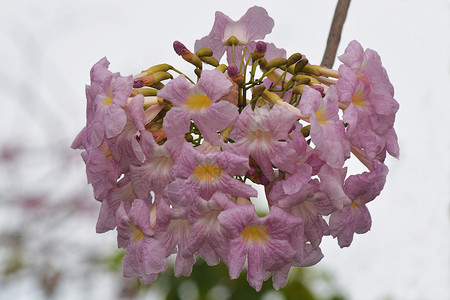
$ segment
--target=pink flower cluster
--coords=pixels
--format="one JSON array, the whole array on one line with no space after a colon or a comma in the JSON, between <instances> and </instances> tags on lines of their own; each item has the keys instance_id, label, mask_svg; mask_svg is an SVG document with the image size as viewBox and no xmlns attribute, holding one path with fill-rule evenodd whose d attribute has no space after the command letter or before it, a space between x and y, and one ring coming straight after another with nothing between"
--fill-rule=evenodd
<instances>
[{"instance_id":1,"label":"pink flower cluster","mask_svg":"<svg viewBox=\"0 0 450 300\"><path fill-rule=\"evenodd\" d=\"M117 228L119 247L127 249L122 266L125 278L138 276L143 284L150 284L166 269L168 256L176 254L174 271L176 276L189 276L197 254L211 266L222 260L228 265L230 278L237 278L247 262L249 284L257 290L272 275L275 289L285 286L291 266L305 267L316 264L323 256L320 246L323 237L332 235L341 247L349 247L355 234L367 233L371 226L371 217L366 204L376 198L384 187L388 170L384 163L386 153L398 158L399 150L393 125L398 107L391 84L376 52L370 49L364 50L358 42L352 41L340 58L342 65L336 71L309 64L305 57L299 54L286 58L286 52L260 40L270 33L274 23L263 8L254 6L237 22L218 12L211 34L196 42L194 54L178 41L175 45L178 54L196 67L197 83L183 73L173 79L169 72L182 73L168 64L157 65L134 76L123 76L108 70L108 61L104 57L91 68L91 84L86 87L87 107L87 124L73 142L72 148L83 149L82 156L86 164L88 182L93 186L95 198L102 203L96 229L99 234ZM264 185L270 212L260 217L255 209L256 184ZM347 176L346 162L352 152L368 169L365 173ZM218 63L226 51L228 66Z\"/></svg>"}]
</instances>

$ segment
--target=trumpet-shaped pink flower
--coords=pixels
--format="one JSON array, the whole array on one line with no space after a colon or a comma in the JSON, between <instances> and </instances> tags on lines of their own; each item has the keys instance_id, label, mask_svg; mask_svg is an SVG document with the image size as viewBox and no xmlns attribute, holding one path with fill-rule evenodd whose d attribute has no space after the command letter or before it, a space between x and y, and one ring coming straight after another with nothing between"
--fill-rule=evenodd
<instances>
[{"instance_id":1,"label":"trumpet-shaped pink flower","mask_svg":"<svg viewBox=\"0 0 450 300\"><path fill-rule=\"evenodd\" d=\"M132 186L129 174L127 174L116 183L114 188L110 190L106 198L102 202L96 226L96 233L103 233L112 230L116 227L116 214L119 207L122 203L127 213L129 211L133 202L137 198ZM151 202L151 195L145 198L146 201Z\"/></svg>"},{"instance_id":2,"label":"trumpet-shaped pink flower","mask_svg":"<svg viewBox=\"0 0 450 300\"><path fill-rule=\"evenodd\" d=\"M297 156L296 152L288 142L288 134L297 120L297 115L286 108L282 106L275 106L271 109L266 105L262 107L255 107L254 112L248 104L241 113L229 137L236 142L223 145L224 149L228 149L232 152L248 157L250 156L255 160L267 179L273 180L273 166L274 166L284 171L293 172Z\"/></svg>"},{"instance_id":3,"label":"trumpet-shaped pink flower","mask_svg":"<svg viewBox=\"0 0 450 300\"><path fill-rule=\"evenodd\" d=\"M189 218L194 224L191 231L184 251L184 255L189 257L197 253L206 261L208 265L217 265L222 259L226 264L228 257L228 239L224 236L223 229L220 225L218 218L218 215L224 210L230 208L235 205L226 194L218 191L207 201L199 197L196 198L190 210Z\"/></svg>"},{"instance_id":4,"label":"trumpet-shaped pink flower","mask_svg":"<svg viewBox=\"0 0 450 300\"><path fill-rule=\"evenodd\" d=\"M143 95L136 95L130 102L125 109L126 115L126 123L122 131L114 137L107 139L108 145L116 161L120 162L122 172L128 172L131 164L139 164L144 162L145 158L144 152L148 152L154 143L153 135L145 129L145 124L146 122L143 109L144 99Z\"/></svg>"},{"instance_id":5,"label":"trumpet-shaped pink flower","mask_svg":"<svg viewBox=\"0 0 450 300\"><path fill-rule=\"evenodd\" d=\"M287 179L282 182L283 192L288 195L291 195L296 193L302 189L303 185L310 181L312 174L313 170L312 166L307 163L308 158L307 153L308 146L306 141L303 135L298 131L292 131L291 134L293 138L291 143L298 156L298 159L295 165L294 171L289 174Z\"/></svg>"},{"instance_id":6,"label":"trumpet-shaped pink flower","mask_svg":"<svg viewBox=\"0 0 450 300\"><path fill-rule=\"evenodd\" d=\"M371 224L371 217L366 204L374 199L379 195L385 184L388 169L383 163L374 160L371 172L365 172L361 174L349 176L345 183L344 190L352 202L346 204L342 210L333 212L330 217L329 229L332 236L338 238L338 243L341 248L350 246L354 233L363 234L370 230Z\"/></svg>"},{"instance_id":7,"label":"trumpet-shaped pink flower","mask_svg":"<svg viewBox=\"0 0 450 300\"><path fill-rule=\"evenodd\" d=\"M328 197L333 205L337 210L341 210L343 206L349 204L351 201L345 193L343 189L344 182L347 170L347 168L343 168L335 169L337 168L332 168L325 163L321 168L318 174L320 181L320 190L327 194Z\"/></svg>"},{"instance_id":8,"label":"trumpet-shaped pink flower","mask_svg":"<svg viewBox=\"0 0 450 300\"><path fill-rule=\"evenodd\" d=\"M340 101L348 105L344 112L343 118L344 122L348 124L347 131L347 135L351 143L358 148L363 149L367 156L371 159L379 159L384 160L386 151L393 156L398 158L399 154L399 149L397 141L397 137L393 126L395 119L395 115L399 107L397 101L393 98L394 90L390 82L387 74L382 65L381 60L377 53L370 49L364 50L360 44L356 41L351 41L343 55L338 57L344 64L339 67L339 79L336 86Z\"/></svg>"},{"instance_id":9,"label":"trumpet-shaped pink flower","mask_svg":"<svg viewBox=\"0 0 450 300\"><path fill-rule=\"evenodd\" d=\"M346 159L350 157L350 146L347 139L344 126L339 118L338 111L339 111L337 94L334 86L330 87L326 95L323 99L318 91L308 86L305 86L299 106L303 114L309 115L311 124L311 139L316 148L320 153L319 157L329 165L334 168L341 168Z\"/></svg>"},{"instance_id":10,"label":"trumpet-shaped pink flower","mask_svg":"<svg viewBox=\"0 0 450 300\"><path fill-rule=\"evenodd\" d=\"M173 205L169 205L169 200L165 194L161 194L161 198L156 199L157 212L156 219L156 223L154 230L158 232L157 239L165 253L166 258L173 253L177 253L175 260L174 273L178 278L180 275L189 276L192 271L192 267L195 262L195 259L193 255L187 255L184 253L189 236L192 228L192 224L188 219L188 211L184 208Z\"/></svg>"},{"instance_id":11,"label":"trumpet-shaped pink flower","mask_svg":"<svg viewBox=\"0 0 450 300\"><path fill-rule=\"evenodd\" d=\"M319 184L316 180L312 180L304 185L301 190L292 195L288 195L283 192L282 181L277 182L272 189L269 195L269 200L271 204L277 206L294 215L302 219L303 223L303 227L298 227L294 245L296 249L303 249L305 242L309 241L314 249L318 248L324 235L328 235L328 226L323 217L328 215L335 210L326 194L319 189ZM303 263L303 252L299 252L296 257L299 265Z\"/></svg>"},{"instance_id":12,"label":"trumpet-shaped pink flower","mask_svg":"<svg viewBox=\"0 0 450 300\"><path fill-rule=\"evenodd\" d=\"M290 266L293 262L296 251L290 242L294 229L302 224L301 219L289 214L278 207L273 207L268 215L262 219L258 217L253 205L239 205L224 211L218 216L220 224L224 229L226 234L230 241L228 258L227 262L231 279L237 278L243 269L246 258L248 258L248 271L247 278L250 285L259 291L264 280L267 280L273 273L273 285L277 290L286 284Z\"/></svg>"},{"instance_id":13,"label":"trumpet-shaped pink flower","mask_svg":"<svg viewBox=\"0 0 450 300\"><path fill-rule=\"evenodd\" d=\"M269 17L266 10L261 7L255 6L248 9L245 15L241 17L238 21L234 21L230 18L221 12L216 12L214 24L210 34L195 42L195 51L203 47L207 47L213 50L213 56L219 61L226 51L228 64L239 64L241 60L244 47L247 47L247 56L253 52L256 47L256 40L263 39L267 34L271 32L274 25L273 19ZM287 52L283 49L278 49L271 43L267 43L267 49L264 55L268 60L279 57L285 57ZM234 36L236 42L235 47L235 60L233 60L231 40Z\"/></svg>"},{"instance_id":14,"label":"trumpet-shaped pink flower","mask_svg":"<svg viewBox=\"0 0 450 300\"><path fill-rule=\"evenodd\" d=\"M218 101L228 94L232 83L223 73L217 70L205 70L197 84L193 85L182 75L171 81L162 89L158 92L158 96L169 100L174 106L166 115L164 119L163 128L165 133L169 139L178 136L188 133L190 129L191 119L195 123L206 141L212 144L219 144L219 136L216 131L225 129L234 123L239 114L236 106L227 101Z\"/></svg>"},{"instance_id":15,"label":"trumpet-shaped pink flower","mask_svg":"<svg viewBox=\"0 0 450 300\"><path fill-rule=\"evenodd\" d=\"M158 273L163 272L166 268L166 254L160 242L153 237L154 233L150 220L150 212L146 203L142 200L136 199L128 213L126 211L122 203L117 212L118 236L119 247L126 248L123 264L123 275L128 278L132 277L139 276L142 283L149 284L156 279Z\"/></svg>"},{"instance_id":16,"label":"trumpet-shaped pink flower","mask_svg":"<svg viewBox=\"0 0 450 300\"><path fill-rule=\"evenodd\" d=\"M202 153L190 145L186 143L178 161L177 180L171 183L168 187L169 195L173 204L184 206L189 205L199 196L207 200L217 191L221 191L234 196L249 197L257 197L257 192L251 186L231 177L237 175L243 176L249 169L247 157L237 155L227 151L219 151L206 154Z\"/></svg>"},{"instance_id":17,"label":"trumpet-shaped pink flower","mask_svg":"<svg viewBox=\"0 0 450 300\"><path fill-rule=\"evenodd\" d=\"M80 132L74 140L71 146L74 149L86 149L96 147L102 143L104 133L100 130L93 130L95 111L94 101L102 85L104 79L114 74L108 70L109 62L105 57L100 60L91 68L90 73L91 85L86 85L85 92L87 100L86 115L87 122L85 127Z\"/></svg>"},{"instance_id":18,"label":"trumpet-shaped pink flower","mask_svg":"<svg viewBox=\"0 0 450 300\"><path fill-rule=\"evenodd\" d=\"M133 187L138 197L143 198L147 198L151 190L158 193L163 191L171 181L175 180L175 174L177 166L176 161L180 155L185 141L183 137L179 137L168 140L161 146L154 143L152 148L145 152L146 158L142 164L134 165L130 165L130 172L133 184Z\"/></svg>"},{"instance_id":19,"label":"trumpet-shaped pink flower","mask_svg":"<svg viewBox=\"0 0 450 300\"><path fill-rule=\"evenodd\" d=\"M87 182L93 186L94 195L97 200L102 201L115 186L117 181L121 175L119 164L115 161L114 161L111 153L106 143L105 143L100 146L100 148L88 149L81 154L86 166Z\"/></svg>"}]
</instances>

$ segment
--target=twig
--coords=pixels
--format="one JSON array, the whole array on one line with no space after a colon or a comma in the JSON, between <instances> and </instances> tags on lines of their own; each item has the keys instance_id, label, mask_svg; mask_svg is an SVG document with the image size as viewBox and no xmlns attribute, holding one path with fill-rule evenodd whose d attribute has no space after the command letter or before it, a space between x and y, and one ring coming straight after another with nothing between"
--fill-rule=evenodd
<instances>
[{"instance_id":1,"label":"twig","mask_svg":"<svg viewBox=\"0 0 450 300\"><path fill-rule=\"evenodd\" d=\"M332 68L334 62L341 37L341 34L348 10L350 4L350 0L338 0L336 7L335 13L333 18L329 34L326 48L321 65L328 68Z\"/></svg>"}]
</instances>

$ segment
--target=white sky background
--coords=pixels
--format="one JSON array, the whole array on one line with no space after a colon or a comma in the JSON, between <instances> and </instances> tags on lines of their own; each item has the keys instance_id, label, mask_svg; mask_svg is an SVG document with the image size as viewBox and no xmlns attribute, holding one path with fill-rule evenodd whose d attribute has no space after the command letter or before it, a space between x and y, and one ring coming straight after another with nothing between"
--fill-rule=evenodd
<instances>
[{"instance_id":1,"label":"white sky background","mask_svg":"<svg viewBox=\"0 0 450 300\"><path fill-rule=\"evenodd\" d=\"M339 55L351 40L356 39L365 47L374 49L379 53L395 88L395 96L400 105L396 125L401 152L401 160L387 159L390 172L384 191L369 207L373 221L372 230L365 235L357 236L349 249L340 249L334 239L325 238L322 247L325 257L316 268L329 268L334 272L339 283L352 299L450 299L450 120L448 116L450 101L447 90L450 86L450 0L409 1L405 0L352 0L343 32ZM275 27L266 40L286 49L289 54L296 52L304 53L312 63L320 64L336 2L327 0L305 1L190 1L103 1L83 0L71 1L51 0L27 1L11 1L1 6L0 19L0 144L18 137L31 143L39 143L42 134L68 144L85 123L85 108L84 85L89 83L89 70L94 63L104 56L110 60L112 71L128 75L162 62L167 62L181 69L189 67L172 51L172 42L178 39L192 49L195 41L208 34L213 24L215 11L219 10L236 20L250 7L256 4L265 7L275 22ZM106 239L107 235L98 235L97 239ZM45 120L59 121L46 124ZM41 128L32 125L44 123Z\"/></svg>"}]
</instances>

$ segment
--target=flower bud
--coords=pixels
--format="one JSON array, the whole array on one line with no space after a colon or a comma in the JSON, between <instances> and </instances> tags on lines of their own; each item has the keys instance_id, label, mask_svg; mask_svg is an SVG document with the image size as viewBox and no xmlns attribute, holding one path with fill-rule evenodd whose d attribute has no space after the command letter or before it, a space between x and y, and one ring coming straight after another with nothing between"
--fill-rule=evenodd
<instances>
[{"instance_id":1,"label":"flower bud","mask_svg":"<svg viewBox=\"0 0 450 300\"><path fill-rule=\"evenodd\" d=\"M164 88L165 85L163 83L159 82L160 83L155 83L152 85L150 86L152 87L159 90L163 88Z\"/></svg>"},{"instance_id":2,"label":"flower bud","mask_svg":"<svg viewBox=\"0 0 450 300\"><path fill-rule=\"evenodd\" d=\"M303 68L302 72L307 73L314 74L312 75L320 76L321 74L319 70L322 67L315 65L307 65Z\"/></svg>"},{"instance_id":3,"label":"flower bud","mask_svg":"<svg viewBox=\"0 0 450 300\"><path fill-rule=\"evenodd\" d=\"M304 84L299 84L293 88L292 91L293 94L302 94L303 92L303 90L306 85Z\"/></svg>"},{"instance_id":4,"label":"flower bud","mask_svg":"<svg viewBox=\"0 0 450 300\"><path fill-rule=\"evenodd\" d=\"M255 87L252 92L252 98L250 102L250 103L252 110L254 110L257 104L258 100L262 94L265 90L267 88L263 85L262 85Z\"/></svg>"},{"instance_id":5,"label":"flower bud","mask_svg":"<svg viewBox=\"0 0 450 300\"><path fill-rule=\"evenodd\" d=\"M219 62L212 56L204 56L200 57L200 60L204 62L205 63L206 63L215 67L219 66Z\"/></svg>"},{"instance_id":6,"label":"flower bud","mask_svg":"<svg viewBox=\"0 0 450 300\"><path fill-rule=\"evenodd\" d=\"M174 51L179 55L184 55L190 53L190 51L186 48L184 44L178 41L174 41L173 44Z\"/></svg>"},{"instance_id":7,"label":"flower bud","mask_svg":"<svg viewBox=\"0 0 450 300\"><path fill-rule=\"evenodd\" d=\"M241 86L243 82L243 76L240 72L237 66L233 64L232 64L228 66L227 71L228 74L231 79L239 85Z\"/></svg>"},{"instance_id":8,"label":"flower bud","mask_svg":"<svg viewBox=\"0 0 450 300\"><path fill-rule=\"evenodd\" d=\"M265 68L266 70L266 67L268 62L267 62L266 58L262 57L264 58L259 59L259 62L258 60L260 68L264 70Z\"/></svg>"},{"instance_id":9,"label":"flower bud","mask_svg":"<svg viewBox=\"0 0 450 300\"><path fill-rule=\"evenodd\" d=\"M142 88L144 85L144 80L146 79L141 79L144 77L141 77L137 79L134 79L133 86L133 88Z\"/></svg>"},{"instance_id":10,"label":"flower bud","mask_svg":"<svg viewBox=\"0 0 450 300\"><path fill-rule=\"evenodd\" d=\"M306 85L310 83L312 77L306 75L298 74L291 78L298 83L296 84L304 84Z\"/></svg>"},{"instance_id":11,"label":"flower bud","mask_svg":"<svg viewBox=\"0 0 450 300\"><path fill-rule=\"evenodd\" d=\"M295 66L294 73L297 74L303 71L303 69L308 63L309 62L308 59L304 58L302 59L295 64Z\"/></svg>"},{"instance_id":12,"label":"flower bud","mask_svg":"<svg viewBox=\"0 0 450 300\"><path fill-rule=\"evenodd\" d=\"M267 90L267 89L265 90L264 90L261 96L262 96L262 98L268 101L273 104L277 104L278 101L283 101L278 95L274 93Z\"/></svg>"},{"instance_id":13,"label":"flower bud","mask_svg":"<svg viewBox=\"0 0 450 300\"><path fill-rule=\"evenodd\" d=\"M213 55L213 51L210 48L204 47L196 51L196 55L200 57L201 59L204 56L209 56L209 57Z\"/></svg>"},{"instance_id":14,"label":"flower bud","mask_svg":"<svg viewBox=\"0 0 450 300\"><path fill-rule=\"evenodd\" d=\"M194 71L194 72L197 76L199 79L201 76L201 74L202 70L198 68L197 67Z\"/></svg>"},{"instance_id":15,"label":"flower bud","mask_svg":"<svg viewBox=\"0 0 450 300\"><path fill-rule=\"evenodd\" d=\"M258 41L256 44L256 46L254 51L252 54L252 60L254 61L263 57L264 57L265 54L267 50L267 45L266 43L262 41Z\"/></svg>"},{"instance_id":16,"label":"flower bud","mask_svg":"<svg viewBox=\"0 0 450 300\"><path fill-rule=\"evenodd\" d=\"M173 79L173 77L170 73L162 71L161 71L153 74L154 80L154 84L167 79Z\"/></svg>"},{"instance_id":17,"label":"flower bud","mask_svg":"<svg viewBox=\"0 0 450 300\"><path fill-rule=\"evenodd\" d=\"M158 91L158 90L151 88L135 88L132 92L132 96L134 96L138 94L141 94L146 97L147 96L156 96Z\"/></svg>"},{"instance_id":18,"label":"flower bud","mask_svg":"<svg viewBox=\"0 0 450 300\"><path fill-rule=\"evenodd\" d=\"M286 65L288 61L287 59L283 58L275 58L268 62L266 66L266 69L271 69L276 67L277 68L283 65Z\"/></svg>"},{"instance_id":19,"label":"flower bud","mask_svg":"<svg viewBox=\"0 0 450 300\"><path fill-rule=\"evenodd\" d=\"M170 73L161 71L162 72L157 72L151 75L149 75L141 77L134 79L133 87L136 88L141 88L144 86L152 86L155 84L161 83L159 82L166 79L172 79L173 77Z\"/></svg>"},{"instance_id":20,"label":"flower bud","mask_svg":"<svg viewBox=\"0 0 450 300\"><path fill-rule=\"evenodd\" d=\"M149 75L153 74L157 72L164 71L162 72L166 72L174 67L171 66L171 65L165 63L161 64L155 65L146 70L141 71L142 74Z\"/></svg>"},{"instance_id":21,"label":"flower bud","mask_svg":"<svg viewBox=\"0 0 450 300\"><path fill-rule=\"evenodd\" d=\"M302 54L298 53L295 53L291 55L288 59L288 61L286 65L288 67L296 63L300 60L302 59Z\"/></svg>"},{"instance_id":22,"label":"flower bud","mask_svg":"<svg viewBox=\"0 0 450 300\"><path fill-rule=\"evenodd\" d=\"M181 56L186 61L196 66L197 68L202 69L202 63L199 57L186 48L185 45L178 41L174 41L173 46L174 49L177 54Z\"/></svg>"},{"instance_id":23,"label":"flower bud","mask_svg":"<svg viewBox=\"0 0 450 300\"><path fill-rule=\"evenodd\" d=\"M260 86L257 86L253 89L252 94L252 98L256 98L260 97L265 90L267 88L263 85L258 85Z\"/></svg>"},{"instance_id":24,"label":"flower bud","mask_svg":"<svg viewBox=\"0 0 450 300\"><path fill-rule=\"evenodd\" d=\"M328 68L322 67L320 69L319 67L319 72L320 72L322 76L331 77L339 79L339 75L337 70L333 70Z\"/></svg>"}]
</instances>

